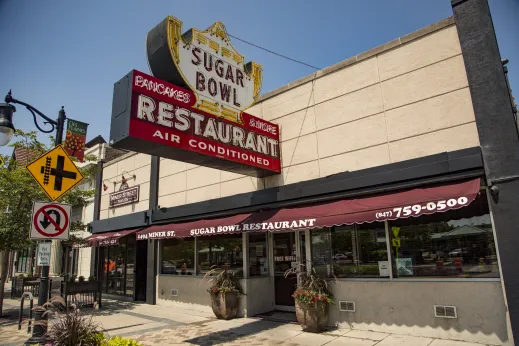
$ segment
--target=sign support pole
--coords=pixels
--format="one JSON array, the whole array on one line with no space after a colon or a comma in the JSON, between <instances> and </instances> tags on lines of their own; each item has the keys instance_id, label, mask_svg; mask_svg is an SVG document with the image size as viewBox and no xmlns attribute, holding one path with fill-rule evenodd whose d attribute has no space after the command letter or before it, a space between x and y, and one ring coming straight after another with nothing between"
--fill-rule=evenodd
<instances>
[{"instance_id":1,"label":"sign support pole","mask_svg":"<svg viewBox=\"0 0 519 346\"><path fill-rule=\"evenodd\" d=\"M38 306L43 306L47 302L49 295L49 276L50 266L42 266L42 270L40 280L39 292L38 299ZM40 343L45 341L46 328L42 325L35 323L33 329L32 337L28 339L25 344L35 344ZM62 143L64 124L65 124L66 116L63 105L58 116L56 128L55 145L56 146ZM34 311L34 315L35 321L46 319L46 317L43 317L43 311Z\"/></svg>"}]
</instances>

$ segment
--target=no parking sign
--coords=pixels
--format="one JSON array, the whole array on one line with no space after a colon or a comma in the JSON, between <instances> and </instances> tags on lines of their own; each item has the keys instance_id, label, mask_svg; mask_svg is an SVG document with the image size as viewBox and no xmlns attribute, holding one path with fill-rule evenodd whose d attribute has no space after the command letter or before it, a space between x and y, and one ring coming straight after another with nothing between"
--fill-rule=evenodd
<instances>
[{"instance_id":1,"label":"no parking sign","mask_svg":"<svg viewBox=\"0 0 519 346\"><path fill-rule=\"evenodd\" d=\"M71 205L65 204L41 202L34 202L33 209L33 214L31 224L31 228L30 239L50 240L68 240L69 238L70 223Z\"/></svg>"}]
</instances>

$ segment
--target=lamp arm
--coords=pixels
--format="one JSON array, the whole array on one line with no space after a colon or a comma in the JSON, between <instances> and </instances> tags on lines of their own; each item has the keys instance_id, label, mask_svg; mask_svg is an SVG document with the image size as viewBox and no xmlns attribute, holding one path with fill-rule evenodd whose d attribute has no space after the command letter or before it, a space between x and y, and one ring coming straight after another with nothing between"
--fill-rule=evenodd
<instances>
[{"instance_id":1,"label":"lamp arm","mask_svg":"<svg viewBox=\"0 0 519 346\"><path fill-rule=\"evenodd\" d=\"M54 121L50 122L51 121L45 121L44 124L49 124L51 125L51 129L47 130L42 129L38 124L36 116L35 111L37 112L37 110L30 107L26 107L32 114L34 119L34 123L39 130L44 133L51 133L55 131L56 126ZM40 113L37 114L41 115Z\"/></svg>"},{"instance_id":2,"label":"lamp arm","mask_svg":"<svg viewBox=\"0 0 519 346\"><path fill-rule=\"evenodd\" d=\"M14 103L19 104L24 106L32 113L34 120L35 125L37 126L39 130L45 133L49 133L53 131L59 123L57 121L50 118L45 115L40 111L34 107L22 101L13 98L11 94L11 90L5 97L5 102L8 103ZM44 130L38 125L35 113L39 115L41 117L46 120L44 124L52 124L52 128L49 132Z\"/></svg>"},{"instance_id":3,"label":"lamp arm","mask_svg":"<svg viewBox=\"0 0 519 346\"><path fill-rule=\"evenodd\" d=\"M11 97L9 92L5 99L6 103L15 103L20 104L24 106L32 112L34 112L33 111L46 120L46 123L49 123L55 126L57 126L57 121L50 118L45 115L37 109L34 107L24 102L18 100Z\"/></svg>"}]
</instances>

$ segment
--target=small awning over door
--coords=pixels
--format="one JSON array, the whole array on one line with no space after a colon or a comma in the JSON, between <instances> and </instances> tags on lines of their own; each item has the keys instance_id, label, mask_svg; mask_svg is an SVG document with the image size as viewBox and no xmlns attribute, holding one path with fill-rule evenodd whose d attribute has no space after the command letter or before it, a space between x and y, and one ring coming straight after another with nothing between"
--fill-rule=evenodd
<instances>
[{"instance_id":1,"label":"small awning over door","mask_svg":"<svg viewBox=\"0 0 519 346\"><path fill-rule=\"evenodd\" d=\"M480 178L473 180L430 187L424 187L362 198L348 199L296 207L275 209L253 213L242 214L216 219L205 219L184 223L154 225L137 232L137 240L150 239L160 239L245 232L277 231L318 228L350 224L390 220L413 217L461 208L469 205L477 196L480 190Z\"/></svg>"},{"instance_id":2,"label":"small awning over door","mask_svg":"<svg viewBox=\"0 0 519 346\"><path fill-rule=\"evenodd\" d=\"M140 230L138 229L132 229L128 230L123 230L103 233L93 234L84 240L88 240L88 246L96 247L97 246L112 246L119 245L119 240L123 237L134 233Z\"/></svg>"}]
</instances>

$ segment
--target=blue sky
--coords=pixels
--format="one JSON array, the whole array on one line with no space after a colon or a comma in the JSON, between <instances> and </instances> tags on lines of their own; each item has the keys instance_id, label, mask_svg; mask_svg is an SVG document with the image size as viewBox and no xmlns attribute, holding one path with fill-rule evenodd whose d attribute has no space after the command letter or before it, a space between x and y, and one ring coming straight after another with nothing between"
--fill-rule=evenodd
<instances>
[{"instance_id":1,"label":"blue sky","mask_svg":"<svg viewBox=\"0 0 519 346\"><path fill-rule=\"evenodd\" d=\"M0 98L12 88L14 97L31 104L54 119L63 104L68 117L89 123L88 140L100 134L108 140L111 111L113 84L133 68L148 72L145 50L145 38L148 31L168 15L176 16L184 22L183 32L192 27L204 29L216 21L223 21L229 33L269 49L319 67L328 66L452 15L450 0L379 0L367 1L345 0L246 0L207 1L195 0L99 0L81 1L59 0L38 1L22 0L0 0L0 41L2 45L0 60ZM502 56L510 59L509 76L515 96L519 99L519 0L489 0ZM310 68L287 61L235 40L233 44L247 59L261 63L264 68L263 93L313 72ZM29 112L19 105L15 118L15 126L26 131L36 129ZM0 153L9 154L13 149L2 147ZM47 141L47 136L42 134L41 139Z\"/></svg>"}]
</instances>

